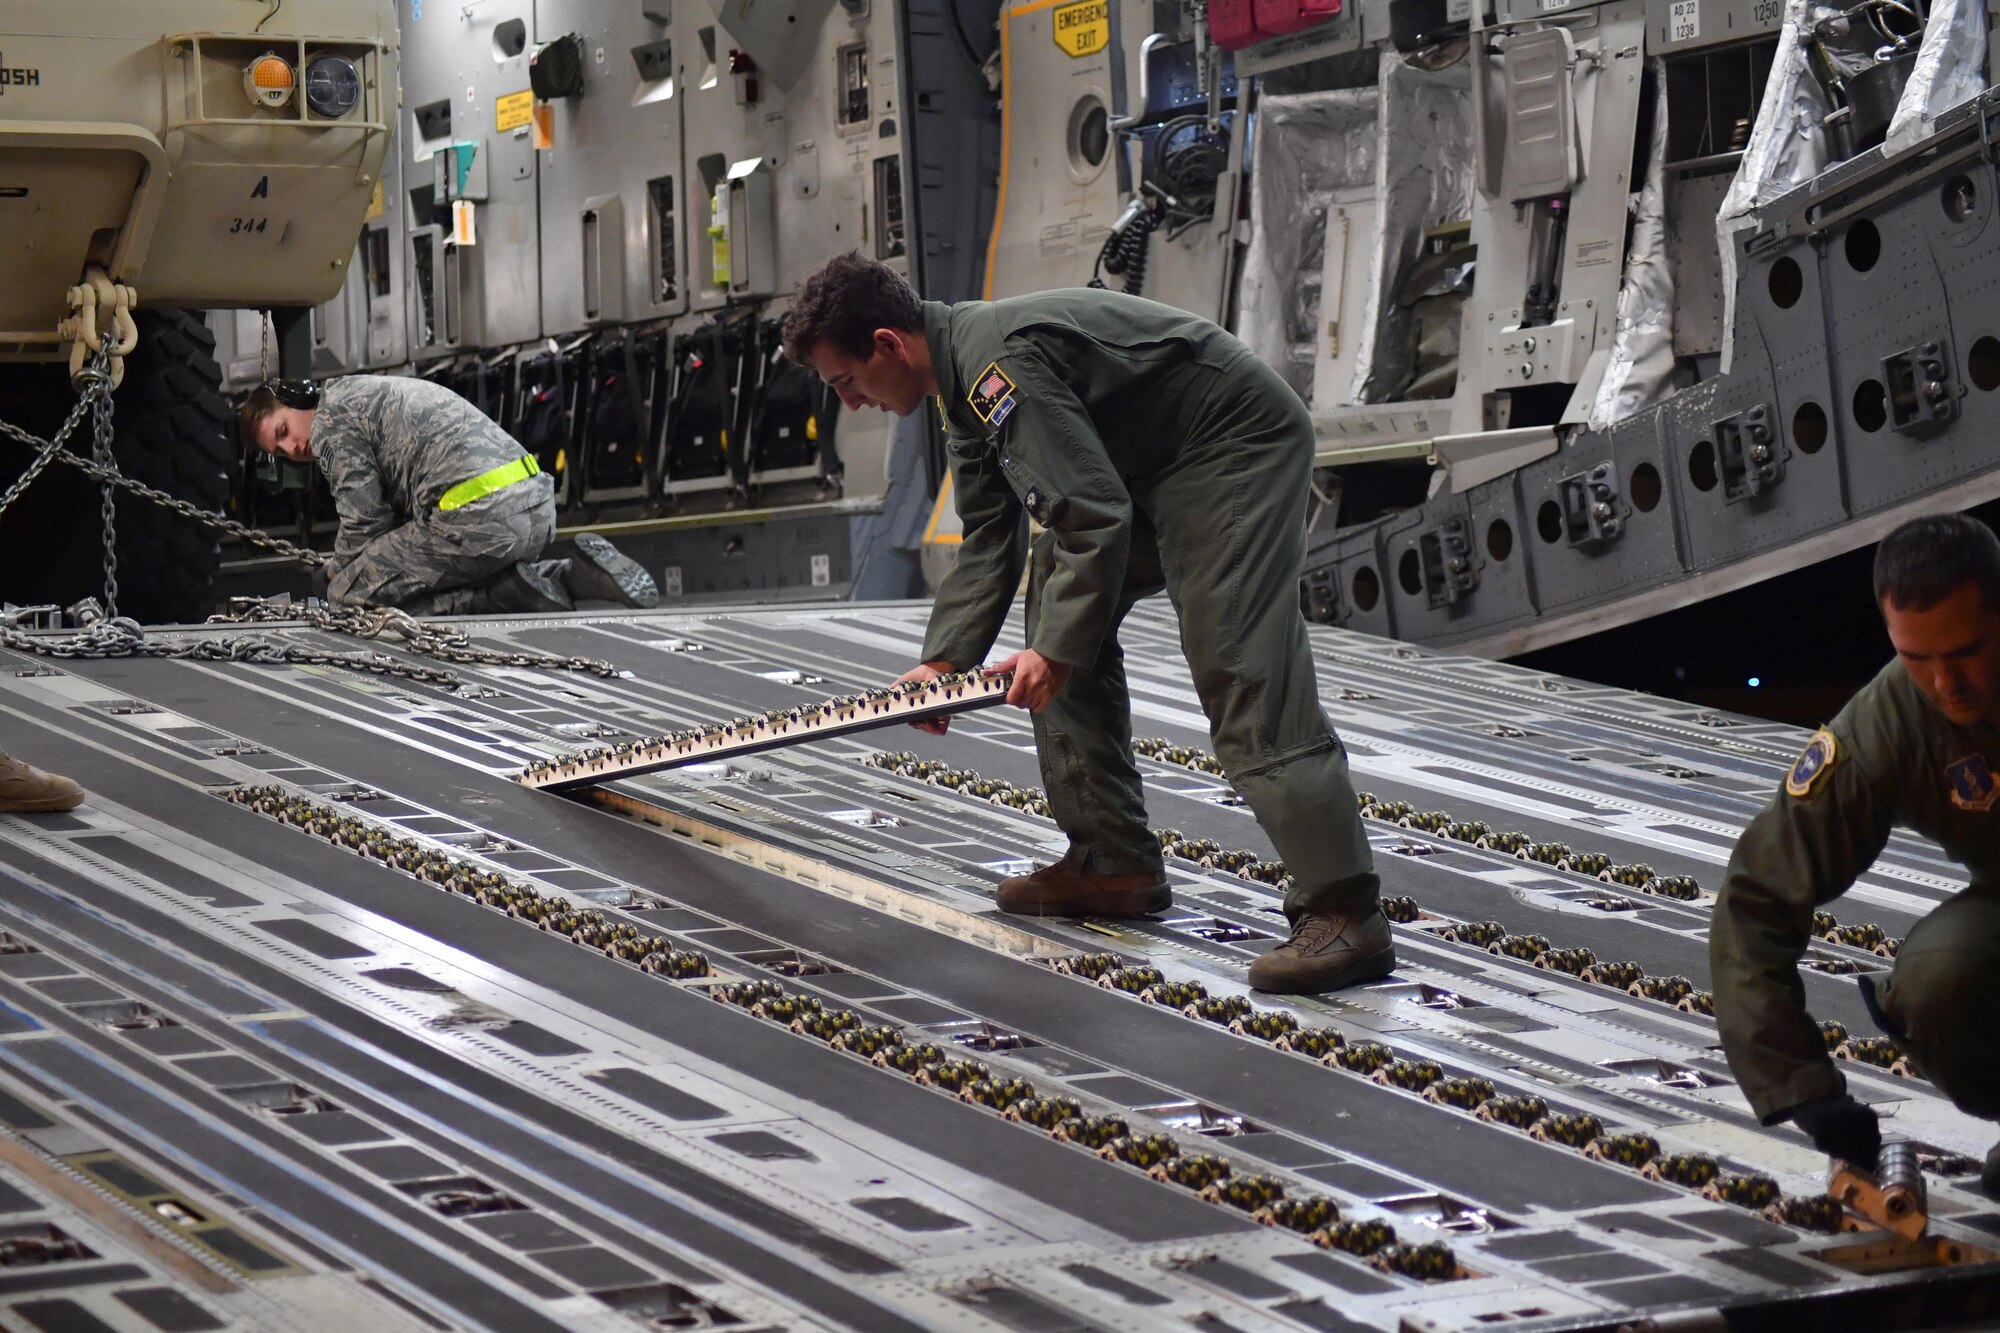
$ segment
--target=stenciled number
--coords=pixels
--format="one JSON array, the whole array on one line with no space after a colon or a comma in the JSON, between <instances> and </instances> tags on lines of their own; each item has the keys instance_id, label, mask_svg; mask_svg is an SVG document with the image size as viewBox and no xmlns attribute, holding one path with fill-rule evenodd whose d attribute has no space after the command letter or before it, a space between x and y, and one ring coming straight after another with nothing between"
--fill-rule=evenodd
<instances>
[{"instance_id":1,"label":"stenciled number","mask_svg":"<svg viewBox=\"0 0 2000 1333\"><path fill-rule=\"evenodd\" d=\"M233 219L228 232L233 235L246 235L256 233L263 233L266 229L268 219L263 217L248 218L244 217L237 217Z\"/></svg>"}]
</instances>

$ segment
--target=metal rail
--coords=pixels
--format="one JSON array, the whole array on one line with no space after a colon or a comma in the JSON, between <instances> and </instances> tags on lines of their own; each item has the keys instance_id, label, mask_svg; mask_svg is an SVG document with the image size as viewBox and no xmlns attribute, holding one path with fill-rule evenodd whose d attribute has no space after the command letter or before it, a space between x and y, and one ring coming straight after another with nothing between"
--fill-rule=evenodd
<instances>
[{"instance_id":1,"label":"metal rail","mask_svg":"<svg viewBox=\"0 0 2000 1333\"><path fill-rule=\"evenodd\" d=\"M1004 703L1013 678L1011 674L991 675L976 669L762 713L750 717L539 761L522 771L515 780L534 789L561 792L696 763L714 762L900 723L921 722Z\"/></svg>"}]
</instances>

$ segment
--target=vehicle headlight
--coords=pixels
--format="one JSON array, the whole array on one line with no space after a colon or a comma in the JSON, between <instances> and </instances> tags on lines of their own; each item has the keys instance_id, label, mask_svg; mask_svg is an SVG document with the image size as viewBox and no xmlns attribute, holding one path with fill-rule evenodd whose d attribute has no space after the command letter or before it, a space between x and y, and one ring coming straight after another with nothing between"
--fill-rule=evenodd
<instances>
[{"instance_id":1,"label":"vehicle headlight","mask_svg":"<svg viewBox=\"0 0 2000 1333\"><path fill-rule=\"evenodd\" d=\"M290 101L296 88L295 74L290 64L276 53L267 53L252 61L244 71L244 84L246 95L253 103L272 110L284 108Z\"/></svg>"},{"instance_id":2,"label":"vehicle headlight","mask_svg":"<svg viewBox=\"0 0 2000 1333\"><path fill-rule=\"evenodd\" d=\"M361 94L361 78L355 64L345 57L330 54L316 57L306 66L305 95L310 110L318 116L331 119L345 116L356 104Z\"/></svg>"}]
</instances>

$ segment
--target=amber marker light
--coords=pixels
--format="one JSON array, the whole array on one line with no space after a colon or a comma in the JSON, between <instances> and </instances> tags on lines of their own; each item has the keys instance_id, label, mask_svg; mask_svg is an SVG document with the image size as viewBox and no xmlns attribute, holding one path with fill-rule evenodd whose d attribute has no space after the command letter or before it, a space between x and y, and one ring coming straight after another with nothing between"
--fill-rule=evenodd
<instances>
[{"instance_id":1,"label":"amber marker light","mask_svg":"<svg viewBox=\"0 0 2000 1333\"><path fill-rule=\"evenodd\" d=\"M268 109L281 109L290 102L296 88L296 75L291 65L276 53L266 53L251 62L244 72L244 83L246 94L253 102Z\"/></svg>"}]
</instances>

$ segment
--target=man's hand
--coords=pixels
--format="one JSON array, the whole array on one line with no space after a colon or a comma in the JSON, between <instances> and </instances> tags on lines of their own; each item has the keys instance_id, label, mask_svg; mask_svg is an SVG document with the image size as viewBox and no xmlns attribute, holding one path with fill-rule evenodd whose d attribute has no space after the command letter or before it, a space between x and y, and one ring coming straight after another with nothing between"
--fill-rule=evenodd
<instances>
[{"instance_id":1,"label":"man's hand","mask_svg":"<svg viewBox=\"0 0 2000 1333\"><path fill-rule=\"evenodd\" d=\"M950 673L953 669L951 664L943 662L929 662L914 668L897 679L894 684L925 681ZM948 716L913 721L909 725L928 734L943 735L947 732L950 720Z\"/></svg>"},{"instance_id":2,"label":"man's hand","mask_svg":"<svg viewBox=\"0 0 2000 1333\"><path fill-rule=\"evenodd\" d=\"M1879 1118L1874 1110L1844 1091L1820 1097L1799 1106L1790 1113L1791 1120L1811 1138L1816 1148L1861 1170L1872 1173L1876 1170L1881 1141Z\"/></svg>"},{"instance_id":3,"label":"man's hand","mask_svg":"<svg viewBox=\"0 0 2000 1333\"><path fill-rule=\"evenodd\" d=\"M1007 696L1007 702L1035 713L1042 712L1065 687L1072 671L1069 665L1048 659L1033 649L1027 649L985 669L988 675L1013 674L1013 680Z\"/></svg>"}]
</instances>

